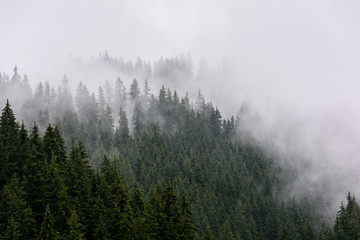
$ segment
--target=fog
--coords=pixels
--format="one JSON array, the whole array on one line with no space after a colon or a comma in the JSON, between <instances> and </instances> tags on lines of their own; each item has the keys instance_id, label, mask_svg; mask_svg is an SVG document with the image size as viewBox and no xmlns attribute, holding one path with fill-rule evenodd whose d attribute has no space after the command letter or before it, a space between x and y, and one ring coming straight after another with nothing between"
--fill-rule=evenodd
<instances>
[{"instance_id":1,"label":"fog","mask_svg":"<svg viewBox=\"0 0 360 240\"><path fill-rule=\"evenodd\" d=\"M334 214L340 202L349 190L360 198L359 176L360 166L360 113L359 109L360 43L360 3L356 1L287 1L283 0L267 1L223 1L183 0L167 1L163 0L149 1L83 1L27 1L1 1L0 30L0 71L10 73L16 63L23 74L27 72L32 87L40 81L48 81L54 85L66 73L75 86L79 80L94 86L104 84L98 80L103 76L103 81L115 79L116 72L80 75L69 64L69 59L80 56L86 61L107 50L110 54L135 61L138 56L152 62L163 56L168 57L190 52L197 70L202 59L206 59L210 68L219 69L222 74L209 80L183 86L185 91L197 91L200 87L206 99L219 107L225 117L236 114L243 102L248 102L259 115L261 120L255 122L245 117L242 127L250 130L254 138L262 144L270 142L280 150L283 163L300 169L298 179L289 192L298 195L308 193L328 196L333 207L328 213ZM289 156L296 156L303 160L286 162Z\"/></svg>"}]
</instances>

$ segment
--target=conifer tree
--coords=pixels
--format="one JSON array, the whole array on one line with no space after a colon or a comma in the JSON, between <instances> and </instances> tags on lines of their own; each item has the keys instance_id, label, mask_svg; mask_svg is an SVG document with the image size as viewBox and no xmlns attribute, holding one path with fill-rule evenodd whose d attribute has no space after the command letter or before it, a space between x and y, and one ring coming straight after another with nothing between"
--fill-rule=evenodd
<instances>
[{"instance_id":1,"label":"conifer tree","mask_svg":"<svg viewBox=\"0 0 360 240\"><path fill-rule=\"evenodd\" d=\"M40 238L42 240L56 240L61 239L60 236L59 232L56 231L55 226L55 221L50 209L49 205L47 205L45 211L43 221L41 225Z\"/></svg>"},{"instance_id":2,"label":"conifer tree","mask_svg":"<svg viewBox=\"0 0 360 240\"><path fill-rule=\"evenodd\" d=\"M25 183L25 188L27 193L27 197L28 201L34 212L37 219L42 221L42 215L44 211L43 206L40 199L42 199L43 195L43 188L44 180L46 173L44 165L46 157L43 151L43 145L42 140L39 135L38 126L34 123L29 139L29 149L27 153L28 156L24 167Z\"/></svg>"},{"instance_id":3,"label":"conifer tree","mask_svg":"<svg viewBox=\"0 0 360 240\"><path fill-rule=\"evenodd\" d=\"M207 226L202 238L202 240L216 240L216 236L215 235L212 231L209 226Z\"/></svg>"},{"instance_id":4,"label":"conifer tree","mask_svg":"<svg viewBox=\"0 0 360 240\"><path fill-rule=\"evenodd\" d=\"M131 100L135 101L139 99L140 95L140 91L137 80L134 78L132 83L130 87L130 94Z\"/></svg>"},{"instance_id":5,"label":"conifer tree","mask_svg":"<svg viewBox=\"0 0 360 240\"><path fill-rule=\"evenodd\" d=\"M114 107L113 109L117 111L119 109L125 109L126 107L126 88L123 82L120 78L117 78L115 85L114 102Z\"/></svg>"},{"instance_id":6,"label":"conifer tree","mask_svg":"<svg viewBox=\"0 0 360 240\"><path fill-rule=\"evenodd\" d=\"M184 191L181 192L180 207L180 227L179 229L180 237L179 239L187 240L192 239L194 239L196 231L195 225L194 225L192 217L192 213L190 207L190 203Z\"/></svg>"},{"instance_id":7,"label":"conifer tree","mask_svg":"<svg viewBox=\"0 0 360 240\"><path fill-rule=\"evenodd\" d=\"M3 235L2 239L17 240L23 239L23 237L20 231L20 223L15 220L13 215L11 215L8 222L5 232Z\"/></svg>"},{"instance_id":8,"label":"conifer tree","mask_svg":"<svg viewBox=\"0 0 360 240\"><path fill-rule=\"evenodd\" d=\"M0 214L1 223L0 226L6 226L6 229L1 229L6 231L5 235L15 237L13 238L19 237L19 239L32 239L35 237L36 229L35 220L33 215L32 210L29 206L26 200L26 193L21 183L19 178L15 174L9 183L2 189L1 196L1 208L2 210Z\"/></svg>"},{"instance_id":9,"label":"conifer tree","mask_svg":"<svg viewBox=\"0 0 360 240\"><path fill-rule=\"evenodd\" d=\"M134 183L130 198L131 215L132 221L131 226L130 235L132 239L145 239L148 235L148 225L146 221L147 219L144 211L145 209L145 203L140 190L137 184L138 183Z\"/></svg>"},{"instance_id":10,"label":"conifer tree","mask_svg":"<svg viewBox=\"0 0 360 240\"><path fill-rule=\"evenodd\" d=\"M347 204L345 208L342 203L339 211L337 215L334 227L334 232L337 239L357 239L360 235L360 208L354 197L349 192L347 196Z\"/></svg>"},{"instance_id":11,"label":"conifer tree","mask_svg":"<svg viewBox=\"0 0 360 240\"><path fill-rule=\"evenodd\" d=\"M88 220L91 209L92 202L91 189L91 178L92 172L89 167L86 158L86 154L85 149L81 141L77 146L72 147L69 158L67 164L67 175L66 184L68 187L68 193L77 209L77 215L85 228L88 224Z\"/></svg>"},{"instance_id":12,"label":"conifer tree","mask_svg":"<svg viewBox=\"0 0 360 240\"><path fill-rule=\"evenodd\" d=\"M112 237L110 231L111 226L110 225L111 221L109 211L111 209L107 209L104 204L102 199L99 196L95 201L92 213L92 220L91 227L88 229L92 232L92 236L96 239L108 240L112 239Z\"/></svg>"},{"instance_id":13,"label":"conifer tree","mask_svg":"<svg viewBox=\"0 0 360 240\"><path fill-rule=\"evenodd\" d=\"M70 218L68 218L67 223L67 224L69 227L69 232L67 235L67 239L81 240L85 240L85 237L83 231L83 227L77 214L74 205L70 213Z\"/></svg>"},{"instance_id":14,"label":"conifer tree","mask_svg":"<svg viewBox=\"0 0 360 240\"><path fill-rule=\"evenodd\" d=\"M121 107L119 114L119 125L116 130L115 132L114 139L114 145L121 151L123 151L130 137L129 133L128 120L125 112Z\"/></svg>"},{"instance_id":15,"label":"conifer tree","mask_svg":"<svg viewBox=\"0 0 360 240\"><path fill-rule=\"evenodd\" d=\"M147 202L146 208L147 214L149 218L149 227L151 230L151 236L155 239L164 239L164 233L163 226L165 219L165 215L163 211L163 203L161 197L161 188L159 184L158 183L155 187L150 190L148 204Z\"/></svg>"},{"instance_id":16,"label":"conifer tree","mask_svg":"<svg viewBox=\"0 0 360 240\"><path fill-rule=\"evenodd\" d=\"M10 106L8 99L6 105L2 112L0 119L0 188L2 188L10 179L13 175L15 173L19 174L23 165L23 159L19 159L21 155L18 148L20 143L19 134L19 127L12 109L11 110Z\"/></svg>"},{"instance_id":17,"label":"conifer tree","mask_svg":"<svg viewBox=\"0 0 360 240\"><path fill-rule=\"evenodd\" d=\"M282 223L280 226L278 235L277 240L290 240L292 239L291 234L291 232L288 225L286 223Z\"/></svg>"},{"instance_id":18,"label":"conifer tree","mask_svg":"<svg viewBox=\"0 0 360 240\"><path fill-rule=\"evenodd\" d=\"M140 101L136 101L134 106L133 117L132 115L133 130L134 136L138 137L144 132L145 126L145 117L143 109Z\"/></svg>"},{"instance_id":19,"label":"conifer tree","mask_svg":"<svg viewBox=\"0 0 360 240\"><path fill-rule=\"evenodd\" d=\"M168 182L166 186L162 196L163 206L164 219L165 221L163 226L164 230L164 239L174 239L176 238L179 231L180 214L179 210L180 211L177 200L177 197L171 184Z\"/></svg>"},{"instance_id":20,"label":"conifer tree","mask_svg":"<svg viewBox=\"0 0 360 240\"><path fill-rule=\"evenodd\" d=\"M221 234L220 239L223 240L234 240L231 228L229 222L226 220L223 225L222 233Z\"/></svg>"}]
</instances>

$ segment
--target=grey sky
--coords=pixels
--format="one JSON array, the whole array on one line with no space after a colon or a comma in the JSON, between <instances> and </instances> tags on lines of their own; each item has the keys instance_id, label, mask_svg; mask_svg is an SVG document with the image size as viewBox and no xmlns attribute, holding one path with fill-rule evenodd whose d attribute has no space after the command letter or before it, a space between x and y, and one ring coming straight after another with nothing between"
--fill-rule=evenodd
<instances>
[{"instance_id":1,"label":"grey sky","mask_svg":"<svg viewBox=\"0 0 360 240\"><path fill-rule=\"evenodd\" d=\"M338 61L347 64L350 56L356 57L354 50L358 52L359 32L358 28L360 4L356 1L240 1L214 1L196 0L114 1L106 0L102 1L88 0L64 1L59 0L49 1L1 0L0 28L2 33L0 49L2 70L8 70L16 63L20 64L40 62L49 62L43 58L54 60L68 57L71 54L79 56L95 55L101 51L107 50L114 55L134 58L140 55L146 59L155 59L162 55L169 56L185 52L191 52L195 59L204 57L211 62L218 62L224 56L236 56L250 62L254 69L265 64L270 73L278 75L278 68L290 67L291 72L300 72L304 66L295 66L321 63L321 67L338 66ZM336 62L329 59L336 56Z\"/></svg>"}]
</instances>

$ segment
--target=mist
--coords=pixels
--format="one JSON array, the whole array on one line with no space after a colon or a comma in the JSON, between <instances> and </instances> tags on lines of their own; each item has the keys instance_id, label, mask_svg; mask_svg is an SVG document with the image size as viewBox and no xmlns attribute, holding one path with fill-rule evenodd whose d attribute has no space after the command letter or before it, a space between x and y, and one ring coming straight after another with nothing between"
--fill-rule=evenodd
<instances>
[{"instance_id":1,"label":"mist","mask_svg":"<svg viewBox=\"0 0 360 240\"><path fill-rule=\"evenodd\" d=\"M80 81L96 88L107 80L114 81L119 73L108 68L97 69L74 67L72 59L80 57L84 62L97 57L99 53L106 51L115 56L135 61L138 56L152 63L162 57L169 57L190 53L197 72L205 64L209 69L207 78L192 79L181 86L181 91L196 93L200 88L205 98L220 108L224 117L236 115L243 102L247 102L254 111L244 115L240 131L249 130L258 143L266 146L270 143L281 153L281 164L300 169L297 179L291 187L290 194L300 195L309 193L328 196L332 209L325 215L335 215L336 207L348 191L360 197L359 177L360 137L359 85L360 45L359 15L360 5L358 1L268 1L175 1L100 1L15 1L3 2L0 23L2 31L0 41L0 72L11 73L16 64L28 77L33 90L39 81L47 81L58 86L65 73L74 89ZM260 120L254 122L252 117L254 112L260 116ZM123 76L129 82L133 76ZM167 87L173 87L168 82Z\"/></svg>"}]
</instances>

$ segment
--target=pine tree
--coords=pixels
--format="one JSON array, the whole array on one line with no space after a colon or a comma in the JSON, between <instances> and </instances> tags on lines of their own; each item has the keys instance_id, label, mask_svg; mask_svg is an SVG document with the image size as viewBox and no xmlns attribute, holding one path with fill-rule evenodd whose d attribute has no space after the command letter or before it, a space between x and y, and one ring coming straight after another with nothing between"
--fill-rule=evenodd
<instances>
[{"instance_id":1,"label":"pine tree","mask_svg":"<svg viewBox=\"0 0 360 240\"><path fill-rule=\"evenodd\" d=\"M280 227L277 240L290 240L292 239L291 235L292 235L288 225L286 223L282 223L280 226Z\"/></svg>"},{"instance_id":2,"label":"pine tree","mask_svg":"<svg viewBox=\"0 0 360 240\"><path fill-rule=\"evenodd\" d=\"M162 197L163 205L164 220L163 227L164 239L176 239L177 235L180 231L179 230L180 214L180 210L177 201L177 197L171 184L168 182L163 193Z\"/></svg>"},{"instance_id":3,"label":"pine tree","mask_svg":"<svg viewBox=\"0 0 360 240\"><path fill-rule=\"evenodd\" d=\"M143 132L145 128L146 123L145 122L145 117L142 106L140 101L136 101L135 104L132 119L133 126L133 130L134 136L139 137Z\"/></svg>"},{"instance_id":4,"label":"pine tree","mask_svg":"<svg viewBox=\"0 0 360 240\"><path fill-rule=\"evenodd\" d=\"M114 145L121 151L123 151L123 148L125 148L127 143L128 142L130 137L128 124L128 120L126 114L121 107L119 114L119 125L116 130L115 132L114 139Z\"/></svg>"},{"instance_id":5,"label":"pine tree","mask_svg":"<svg viewBox=\"0 0 360 240\"><path fill-rule=\"evenodd\" d=\"M207 226L202 238L202 240L216 240L216 236L215 235L212 231L209 226Z\"/></svg>"},{"instance_id":6,"label":"pine tree","mask_svg":"<svg viewBox=\"0 0 360 240\"><path fill-rule=\"evenodd\" d=\"M179 235L180 233L179 239L187 240L192 239L194 239L196 231L195 225L194 225L192 217L192 213L190 209L190 203L184 191L183 190L181 194L180 209L180 222Z\"/></svg>"},{"instance_id":7,"label":"pine tree","mask_svg":"<svg viewBox=\"0 0 360 240\"><path fill-rule=\"evenodd\" d=\"M67 225L69 226L69 232L67 235L67 239L81 240L85 239L85 237L83 231L83 225L82 225L78 216L76 212L75 207L73 207L70 213L70 217L67 221Z\"/></svg>"},{"instance_id":8,"label":"pine tree","mask_svg":"<svg viewBox=\"0 0 360 240\"><path fill-rule=\"evenodd\" d=\"M137 80L134 78L132 83L130 87L130 94L131 100L135 101L139 99L140 95L140 91Z\"/></svg>"},{"instance_id":9,"label":"pine tree","mask_svg":"<svg viewBox=\"0 0 360 240\"><path fill-rule=\"evenodd\" d=\"M19 174L23 176L24 170L28 156L29 144L29 138L27 130L26 131L24 123L22 123L19 132L19 143L18 147L19 155L19 159L21 160L21 164L19 164Z\"/></svg>"},{"instance_id":10,"label":"pine tree","mask_svg":"<svg viewBox=\"0 0 360 240\"><path fill-rule=\"evenodd\" d=\"M11 236L16 239L16 237L21 237L21 239L32 239L35 237L36 229L35 221L34 217L32 213L32 209L28 205L26 198L26 193L18 177L14 175L10 182L2 189L1 198L1 209L3 209L0 213L0 218L2 223L6 223L2 226L6 226L5 235L7 236Z\"/></svg>"},{"instance_id":11,"label":"pine tree","mask_svg":"<svg viewBox=\"0 0 360 240\"><path fill-rule=\"evenodd\" d=\"M51 212L49 205L47 205L46 208L43 221L41 225L40 238L42 240L56 240L61 239L60 236L60 234L56 231L55 227L55 223L54 218Z\"/></svg>"},{"instance_id":12,"label":"pine tree","mask_svg":"<svg viewBox=\"0 0 360 240\"><path fill-rule=\"evenodd\" d=\"M150 88L148 84L148 80L146 79L145 79L143 91L143 101L145 104L147 110L149 100L150 98Z\"/></svg>"},{"instance_id":13,"label":"pine tree","mask_svg":"<svg viewBox=\"0 0 360 240\"><path fill-rule=\"evenodd\" d=\"M67 191L73 202L74 206L76 206L77 211L77 215L85 228L88 224L88 220L91 209L92 202L91 189L91 175L93 174L88 165L86 158L86 154L85 149L81 142L76 146L72 147L69 158L67 164L67 175L66 184L68 187L68 191Z\"/></svg>"},{"instance_id":14,"label":"pine tree","mask_svg":"<svg viewBox=\"0 0 360 240\"><path fill-rule=\"evenodd\" d=\"M100 115L99 122L99 134L103 144L104 144L106 150L110 150L112 146L113 140L114 131L113 130L114 126L113 124L113 120L110 107L107 105L105 110L104 110L103 114Z\"/></svg>"},{"instance_id":15,"label":"pine tree","mask_svg":"<svg viewBox=\"0 0 360 240\"><path fill-rule=\"evenodd\" d=\"M149 198L148 202L146 206L146 211L148 216L149 222L149 229L151 230L150 234L152 238L157 239L164 239L164 235L165 235L163 227L165 220L165 215L163 211L163 203L161 197L161 188L159 184L157 184L155 188L152 188L149 194Z\"/></svg>"},{"instance_id":16,"label":"pine tree","mask_svg":"<svg viewBox=\"0 0 360 240\"><path fill-rule=\"evenodd\" d=\"M148 238L148 225L146 221L146 216L144 211L145 209L145 203L140 190L136 182L134 185L131 194L129 204L130 202L132 220L130 233L131 239L144 239Z\"/></svg>"},{"instance_id":17,"label":"pine tree","mask_svg":"<svg viewBox=\"0 0 360 240\"><path fill-rule=\"evenodd\" d=\"M0 120L0 189L10 180L14 173L18 173L19 174L23 165L23 159L20 159L20 153L18 148L20 144L19 135L19 127L12 109L10 107L9 101L7 101L6 105L2 112Z\"/></svg>"},{"instance_id":18,"label":"pine tree","mask_svg":"<svg viewBox=\"0 0 360 240\"><path fill-rule=\"evenodd\" d=\"M65 165L66 156L63 144L64 143L58 131L58 130L55 129L49 124L47 128L43 137L43 148L46 155L48 162L51 158L53 154L54 155L56 159L56 163L63 169Z\"/></svg>"},{"instance_id":19,"label":"pine tree","mask_svg":"<svg viewBox=\"0 0 360 240\"><path fill-rule=\"evenodd\" d=\"M19 74L18 75L18 70L16 64L14 68L14 73L11 79L11 83L14 84L19 84L21 80L21 78Z\"/></svg>"},{"instance_id":20,"label":"pine tree","mask_svg":"<svg viewBox=\"0 0 360 240\"><path fill-rule=\"evenodd\" d=\"M345 208L342 203L340 209L340 210L337 215L334 227L334 232L337 239L357 239L360 235L360 208L358 204L355 199L356 198L349 193L348 192L347 199L347 204Z\"/></svg>"},{"instance_id":21,"label":"pine tree","mask_svg":"<svg viewBox=\"0 0 360 240\"><path fill-rule=\"evenodd\" d=\"M106 104L104 92L102 88L103 87L99 87L98 93L99 103L99 108L100 118L105 112Z\"/></svg>"},{"instance_id":22,"label":"pine tree","mask_svg":"<svg viewBox=\"0 0 360 240\"><path fill-rule=\"evenodd\" d=\"M117 111L119 109L125 109L126 107L126 89L124 85L122 80L119 78L117 78L115 85L114 101L115 101L113 109Z\"/></svg>"},{"instance_id":23,"label":"pine tree","mask_svg":"<svg viewBox=\"0 0 360 240\"><path fill-rule=\"evenodd\" d=\"M234 240L230 225L228 221L226 220L223 225L223 229L220 237L221 240Z\"/></svg>"},{"instance_id":24,"label":"pine tree","mask_svg":"<svg viewBox=\"0 0 360 240\"><path fill-rule=\"evenodd\" d=\"M95 201L92 214L92 219L91 227L88 229L92 231L92 236L96 239L108 240L113 239L110 232L111 225L110 227L111 221L109 211L112 209L107 209L104 204L102 199L99 196Z\"/></svg>"},{"instance_id":25,"label":"pine tree","mask_svg":"<svg viewBox=\"0 0 360 240\"><path fill-rule=\"evenodd\" d=\"M46 174L44 164L46 157L43 151L43 147L42 140L39 135L38 126L34 123L29 139L29 149L27 153L28 156L24 167L25 183L25 188L27 193L27 199L34 212L36 219L42 221L42 216L44 209L40 199L43 197L43 190L44 178Z\"/></svg>"},{"instance_id":26,"label":"pine tree","mask_svg":"<svg viewBox=\"0 0 360 240\"><path fill-rule=\"evenodd\" d=\"M15 220L13 215L11 215L8 222L4 235L3 239L19 240L24 238L23 237L20 230L20 223Z\"/></svg>"}]
</instances>

